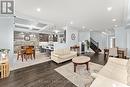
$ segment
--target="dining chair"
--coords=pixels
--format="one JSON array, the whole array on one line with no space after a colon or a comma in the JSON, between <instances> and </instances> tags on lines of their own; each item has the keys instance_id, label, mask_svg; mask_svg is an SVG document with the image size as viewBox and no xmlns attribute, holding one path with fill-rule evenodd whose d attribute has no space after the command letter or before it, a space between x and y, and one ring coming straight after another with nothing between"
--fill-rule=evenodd
<instances>
[{"instance_id":1,"label":"dining chair","mask_svg":"<svg viewBox=\"0 0 130 87\"><path fill-rule=\"evenodd\" d=\"M109 56L116 57L118 56L117 50L119 49L115 48L110 48L109 51Z\"/></svg>"},{"instance_id":2,"label":"dining chair","mask_svg":"<svg viewBox=\"0 0 130 87\"><path fill-rule=\"evenodd\" d=\"M27 46L30 48L34 48L34 46Z\"/></svg>"},{"instance_id":3,"label":"dining chair","mask_svg":"<svg viewBox=\"0 0 130 87\"><path fill-rule=\"evenodd\" d=\"M119 55L120 53L119 57L123 58L127 58L127 48L119 48L118 51Z\"/></svg>"},{"instance_id":4,"label":"dining chair","mask_svg":"<svg viewBox=\"0 0 130 87\"><path fill-rule=\"evenodd\" d=\"M32 48L26 48L26 52L25 50L26 54L25 52L26 58L31 58L32 60L33 50Z\"/></svg>"},{"instance_id":5,"label":"dining chair","mask_svg":"<svg viewBox=\"0 0 130 87\"><path fill-rule=\"evenodd\" d=\"M25 50L23 49L21 49L17 51L17 59L18 61L20 57L22 59L22 63L25 57Z\"/></svg>"},{"instance_id":6,"label":"dining chair","mask_svg":"<svg viewBox=\"0 0 130 87\"><path fill-rule=\"evenodd\" d=\"M109 49L104 49L104 60L108 59L109 55Z\"/></svg>"}]
</instances>

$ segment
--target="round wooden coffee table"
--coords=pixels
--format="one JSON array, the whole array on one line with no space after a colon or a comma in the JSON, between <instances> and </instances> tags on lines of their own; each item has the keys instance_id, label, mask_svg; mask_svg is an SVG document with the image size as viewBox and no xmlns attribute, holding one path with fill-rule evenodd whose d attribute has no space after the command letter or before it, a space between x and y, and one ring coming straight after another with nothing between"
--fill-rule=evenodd
<instances>
[{"instance_id":1,"label":"round wooden coffee table","mask_svg":"<svg viewBox=\"0 0 130 87\"><path fill-rule=\"evenodd\" d=\"M86 68L88 71L88 64L90 60L90 58L86 56L78 56L80 57L76 57L72 59L72 61L74 65L74 72L76 72L76 67L77 65L81 65L86 64Z\"/></svg>"}]
</instances>

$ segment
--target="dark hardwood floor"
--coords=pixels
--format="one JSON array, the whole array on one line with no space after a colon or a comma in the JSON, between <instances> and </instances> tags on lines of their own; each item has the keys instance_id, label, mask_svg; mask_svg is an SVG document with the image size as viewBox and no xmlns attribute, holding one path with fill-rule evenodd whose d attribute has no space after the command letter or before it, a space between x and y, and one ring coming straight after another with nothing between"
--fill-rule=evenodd
<instances>
[{"instance_id":1,"label":"dark hardwood floor","mask_svg":"<svg viewBox=\"0 0 130 87\"><path fill-rule=\"evenodd\" d=\"M107 62L107 58L104 58L104 55L100 53L99 54L93 53L90 52L90 53L83 54L83 55L88 56L91 58L91 62L93 62L101 65L105 65Z\"/></svg>"},{"instance_id":2,"label":"dark hardwood floor","mask_svg":"<svg viewBox=\"0 0 130 87\"><path fill-rule=\"evenodd\" d=\"M15 70L16 71L12 71L9 77L4 79L1 79L0 82L0 87L76 87L76 86L61 75L54 70L56 68L63 65L68 63L72 61L69 61L61 64L57 64L52 61L48 61L50 62L47 62L39 64L24 68ZM104 55L101 54L87 53L83 55L90 56L91 60L91 62L92 62L104 65L107 62L104 59Z\"/></svg>"}]
</instances>

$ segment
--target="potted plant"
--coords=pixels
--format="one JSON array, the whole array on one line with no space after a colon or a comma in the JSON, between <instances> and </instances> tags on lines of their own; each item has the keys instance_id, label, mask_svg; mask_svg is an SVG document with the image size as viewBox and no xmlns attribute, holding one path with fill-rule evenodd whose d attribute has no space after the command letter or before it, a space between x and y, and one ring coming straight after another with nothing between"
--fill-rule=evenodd
<instances>
[{"instance_id":1,"label":"potted plant","mask_svg":"<svg viewBox=\"0 0 130 87\"><path fill-rule=\"evenodd\" d=\"M85 40L87 49L88 51L90 47L90 42L87 40Z\"/></svg>"},{"instance_id":2,"label":"potted plant","mask_svg":"<svg viewBox=\"0 0 130 87\"><path fill-rule=\"evenodd\" d=\"M7 58L7 56L10 50L8 49L0 49L1 56L1 60L5 58Z\"/></svg>"}]
</instances>

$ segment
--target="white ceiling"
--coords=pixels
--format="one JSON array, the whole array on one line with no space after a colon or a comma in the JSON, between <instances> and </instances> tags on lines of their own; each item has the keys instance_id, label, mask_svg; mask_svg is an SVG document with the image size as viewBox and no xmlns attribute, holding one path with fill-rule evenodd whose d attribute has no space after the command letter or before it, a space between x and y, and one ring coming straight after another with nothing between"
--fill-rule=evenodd
<instances>
[{"instance_id":1,"label":"white ceiling","mask_svg":"<svg viewBox=\"0 0 130 87\"><path fill-rule=\"evenodd\" d=\"M120 26L123 22L124 21L124 17L126 14L127 0L15 0L16 4L15 3L16 9L16 15L19 15L19 13L25 15L26 15L43 20L54 24L59 26L70 25L71 20L74 23L70 26L78 27L76 28L82 29L82 26L85 26L87 30L88 29L97 30L102 30L111 29L116 25ZM110 11L107 10L108 7L112 7L112 10ZM36 9L39 8L42 10L39 12L37 12ZM117 20L118 21L113 22L112 20L113 18Z\"/></svg>"},{"instance_id":2,"label":"white ceiling","mask_svg":"<svg viewBox=\"0 0 130 87\"><path fill-rule=\"evenodd\" d=\"M64 31L64 27L60 27L46 23L42 21L39 21L35 19L36 20L32 19L34 20L29 20L28 18L24 18L23 16L23 18L19 17L15 17L15 31L23 31L30 32L45 33L63 33Z\"/></svg>"}]
</instances>

